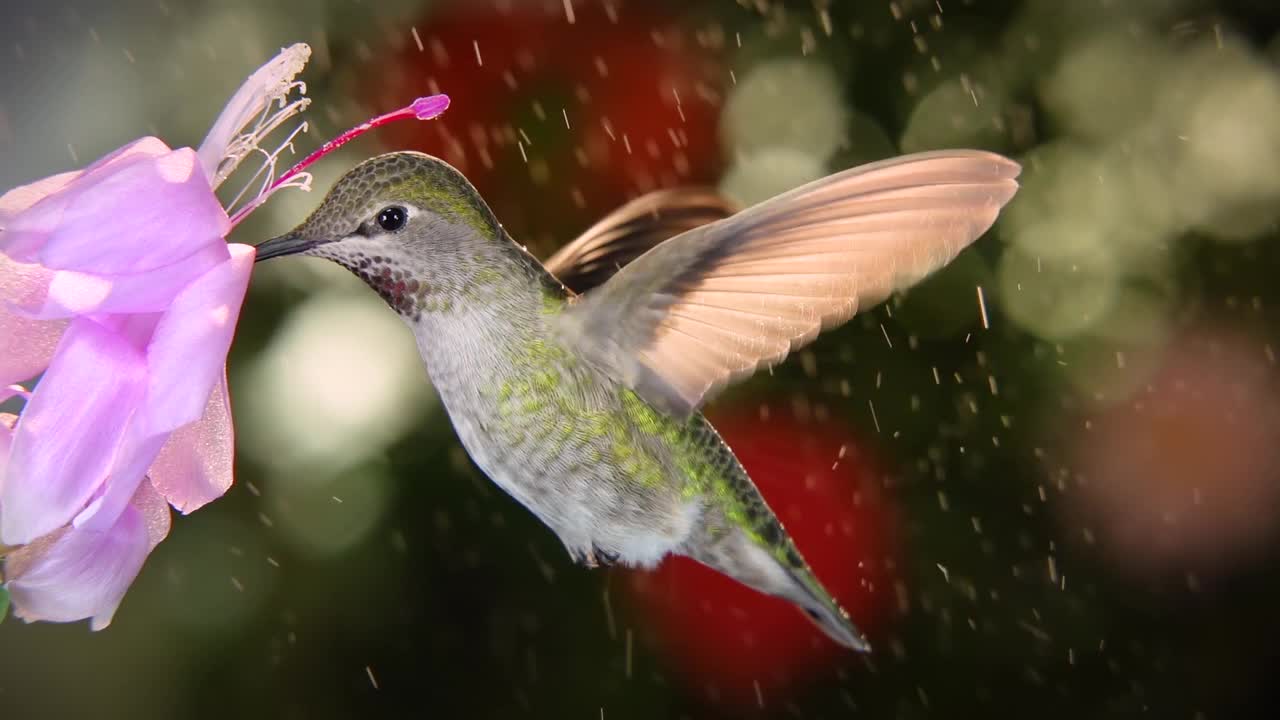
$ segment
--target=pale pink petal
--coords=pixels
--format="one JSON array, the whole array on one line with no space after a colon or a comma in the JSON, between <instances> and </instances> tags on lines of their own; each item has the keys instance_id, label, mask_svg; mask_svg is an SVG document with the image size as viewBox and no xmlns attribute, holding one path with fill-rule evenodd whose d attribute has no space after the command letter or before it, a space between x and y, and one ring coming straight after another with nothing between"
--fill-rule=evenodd
<instances>
[{"instance_id":1,"label":"pale pink petal","mask_svg":"<svg viewBox=\"0 0 1280 720\"><path fill-rule=\"evenodd\" d=\"M172 152L171 148L159 138L152 136L145 136L129 143L101 157L85 168L85 174L95 175L100 171L122 162L138 156L145 157L159 157Z\"/></svg>"},{"instance_id":2,"label":"pale pink petal","mask_svg":"<svg viewBox=\"0 0 1280 720\"><path fill-rule=\"evenodd\" d=\"M0 493L3 492L4 479L6 474L5 471L9 458L12 440L12 431L17 419L16 415L9 413L0 413Z\"/></svg>"},{"instance_id":3,"label":"pale pink petal","mask_svg":"<svg viewBox=\"0 0 1280 720\"><path fill-rule=\"evenodd\" d=\"M225 373L211 393L203 415L198 421L180 428L173 433L148 472L151 482L164 498L179 511L186 514L223 495L231 487L233 476L233 429Z\"/></svg>"},{"instance_id":4,"label":"pale pink petal","mask_svg":"<svg viewBox=\"0 0 1280 720\"><path fill-rule=\"evenodd\" d=\"M7 225L8 219L15 216L49 195L60 190L68 184L82 175L84 171L78 170L57 174L11 190L0 197L0 231Z\"/></svg>"},{"instance_id":5,"label":"pale pink petal","mask_svg":"<svg viewBox=\"0 0 1280 720\"><path fill-rule=\"evenodd\" d=\"M120 336L145 355L145 347L152 337L161 317L161 313L137 313L135 314L100 314L92 316L93 320L103 327Z\"/></svg>"},{"instance_id":6,"label":"pale pink petal","mask_svg":"<svg viewBox=\"0 0 1280 720\"><path fill-rule=\"evenodd\" d=\"M228 259L227 246L220 241L212 243L173 265L147 272L106 276L70 271L52 271L46 292L26 303L15 305L15 311L33 318L63 318L92 313L140 313L159 312L168 308L178 294L200 276Z\"/></svg>"},{"instance_id":7,"label":"pale pink petal","mask_svg":"<svg viewBox=\"0 0 1280 720\"><path fill-rule=\"evenodd\" d=\"M130 504L141 513L145 525L147 529L148 545L148 553L154 550L157 545L166 538L170 530L171 522L171 515L169 506L165 499L148 483L144 482L140 486L131 500Z\"/></svg>"},{"instance_id":8,"label":"pale pink petal","mask_svg":"<svg viewBox=\"0 0 1280 720\"><path fill-rule=\"evenodd\" d=\"M255 250L249 246L236 244L228 246L231 256L229 260L207 273L176 297L156 328L147 350L147 358L150 374L147 396L138 420L145 434L167 432L194 421L203 414L213 385L221 377L254 260Z\"/></svg>"},{"instance_id":9,"label":"pale pink petal","mask_svg":"<svg viewBox=\"0 0 1280 720\"><path fill-rule=\"evenodd\" d=\"M111 176L119 167L168 154L170 150L162 141L153 137L144 137L107 154L83 170L59 174L12 190L0 198L0 229L5 230L0 236L0 251L19 261L32 262L52 231L59 225L68 206L75 202L78 194Z\"/></svg>"},{"instance_id":10,"label":"pale pink petal","mask_svg":"<svg viewBox=\"0 0 1280 720\"><path fill-rule=\"evenodd\" d=\"M79 528L64 528L18 550L7 558L5 569L15 615L27 621L67 622L90 618L93 631L103 629L109 624L124 595L138 574L151 550L168 534L170 523L168 508L164 501L147 483L143 483L113 525L102 531Z\"/></svg>"},{"instance_id":11,"label":"pale pink petal","mask_svg":"<svg viewBox=\"0 0 1280 720\"><path fill-rule=\"evenodd\" d=\"M120 445L120 451L114 459L106 480L84 509L72 519L71 526L98 531L104 531L113 525L143 482L146 470L154 461L168 437L168 433L143 437L135 421L129 427Z\"/></svg>"},{"instance_id":12,"label":"pale pink petal","mask_svg":"<svg viewBox=\"0 0 1280 720\"><path fill-rule=\"evenodd\" d=\"M60 337L66 325L65 321L37 320L14 314L9 305L43 298L50 274L37 266L21 265L0 254L0 387L29 379L44 371L47 367Z\"/></svg>"},{"instance_id":13,"label":"pale pink petal","mask_svg":"<svg viewBox=\"0 0 1280 720\"><path fill-rule=\"evenodd\" d=\"M0 503L0 544L24 545L69 523L100 488L121 449L131 417L144 397L147 379L145 358L129 341L88 319L77 319L70 324L50 365L19 419Z\"/></svg>"},{"instance_id":14,"label":"pale pink petal","mask_svg":"<svg viewBox=\"0 0 1280 720\"><path fill-rule=\"evenodd\" d=\"M39 263L53 269L78 271L102 275L144 272L175 263L211 243L220 241L230 229L229 220L200 168L195 152L187 147L159 157L145 157L111 168L110 175L83 189L79 181L59 193L72 201L63 210L61 221L50 232L38 255ZM38 215L38 205L14 219L11 228L20 229L29 216Z\"/></svg>"},{"instance_id":15,"label":"pale pink petal","mask_svg":"<svg viewBox=\"0 0 1280 720\"><path fill-rule=\"evenodd\" d=\"M34 307L43 303L49 286L53 279L55 272L34 264L18 262L0 252L0 309Z\"/></svg>"}]
</instances>

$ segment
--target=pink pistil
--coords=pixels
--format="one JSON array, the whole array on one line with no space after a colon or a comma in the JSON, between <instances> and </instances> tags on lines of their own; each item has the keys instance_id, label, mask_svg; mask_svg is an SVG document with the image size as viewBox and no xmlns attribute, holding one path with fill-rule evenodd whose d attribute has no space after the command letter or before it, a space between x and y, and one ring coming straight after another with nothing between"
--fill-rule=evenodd
<instances>
[{"instance_id":1,"label":"pink pistil","mask_svg":"<svg viewBox=\"0 0 1280 720\"><path fill-rule=\"evenodd\" d=\"M449 107L450 101L447 95L439 94L417 98L409 105L389 113L376 117L346 131L326 143L308 155L269 185L267 189L256 199L242 207L231 219L231 223L234 227L277 189L300 174L309 166L331 152L369 131L395 121L412 118L422 120L435 119Z\"/></svg>"}]
</instances>

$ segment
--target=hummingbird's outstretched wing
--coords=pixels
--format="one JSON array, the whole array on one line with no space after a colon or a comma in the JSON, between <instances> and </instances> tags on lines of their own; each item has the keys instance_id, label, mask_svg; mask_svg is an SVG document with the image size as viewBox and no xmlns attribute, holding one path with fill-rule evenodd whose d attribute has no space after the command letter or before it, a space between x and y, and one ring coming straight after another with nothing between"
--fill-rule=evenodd
<instances>
[{"instance_id":1,"label":"hummingbird's outstretched wing","mask_svg":"<svg viewBox=\"0 0 1280 720\"><path fill-rule=\"evenodd\" d=\"M847 321L859 308L871 305L942 267L992 225L1000 209L1015 194L1020 165L1001 156L982 151L958 150L915 154L861 166L816 181L717 222L684 233L661 244L624 267L605 284L576 300L559 319L561 332L590 360L656 407L678 417L688 416L721 387L782 360L791 350L812 340L821 330Z\"/></svg>"},{"instance_id":2,"label":"hummingbird's outstretched wing","mask_svg":"<svg viewBox=\"0 0 1280 720\"><path fill-rule=\"evenodd\" d=\"M621 268L665 240L687 231L730 216L739 208L712 188L688 187L654 191L628 202L592 226L576 239L563 247L544 263L545 268L571 290L580 294L603 284Z\"/></svg>"}]
</instances>

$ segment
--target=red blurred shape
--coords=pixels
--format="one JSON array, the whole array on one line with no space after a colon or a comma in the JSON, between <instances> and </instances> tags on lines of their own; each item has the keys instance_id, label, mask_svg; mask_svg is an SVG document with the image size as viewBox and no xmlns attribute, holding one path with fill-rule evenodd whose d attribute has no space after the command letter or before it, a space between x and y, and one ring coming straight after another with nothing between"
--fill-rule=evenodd
<instances>
[{"instance_id":1,"label":"red blurred shape","mask_svg":"<svg viewBox=\"0 0 1280 720\"><path fill-rule=\"evenodd\" d=\"M1144 389L1125 404L1104 411L1087 424L1080 422L1069 436L1076 462L1065 509L1101 542L1110 561L1138 575L1171 572L1222 573L1269 547L1280 528L1280 483L1280 391L1262 339L1220 330L1199 329L1187 332L1170 343L1159 367Z\"/></svg>"},{"instance_id":2,"label":"red blurred shape","mask_svg":"<svg viewBox=\"0 0 1280 720\"><path fill-rule=\"evenodd\" d=\"M374 59L377 69L362 75L363 94L377 107L397 107L407 98L430 92L447 92L455 102L441 120L415 127L389 128L384 135L395 147L431 152L457 167L472 181L513 235L529 243L554 230L563 235L566 218L579 229L630 198L654 188L715 181L721 169L716 125L728 72L721 60L725 50L723 34L688 29L671 3L575 4L574 23L568 23L562 2L553 2L489 3L453 2L425 14L415 25L418 40L391 56Z\"/></svg>"},{"instance_id":3,"label":"red blurred shape","mask_svg":"<svg viewBox=\"0 0 1280 720\"><path fill-rule=\"evenodd\" d=\"M713 422L731 446L820 579L876 645L875 631L892 593L888 571L896 550L894 511L880 492L874 467L848 428L833 420L801 422L789 416L762 420L755 408L741 407L714 413ZM826 638L792 604L753 591L693 561L671 557L653 572L627 571L625 586L645 622L640 631L691 683L728 702L740 705L766 704L838 662L846 662L855 656Z\"/></svg>"}]
</instances>

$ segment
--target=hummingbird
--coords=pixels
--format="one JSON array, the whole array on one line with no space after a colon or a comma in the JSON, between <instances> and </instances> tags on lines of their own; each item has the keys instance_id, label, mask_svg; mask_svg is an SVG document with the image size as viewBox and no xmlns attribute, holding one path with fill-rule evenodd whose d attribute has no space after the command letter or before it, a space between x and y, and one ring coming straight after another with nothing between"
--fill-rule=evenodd
<instances>
[{"instance_id":1,"label":"hummingbird","mask_svg":"<svg viewBox=\"0 0 1280 720\"><path fill-rule=\"evenodd\" d=\"M862 632L819 581L734 454L698 410L727 385L782 361L794 349L943 266L988 229L1017 189L1018 163L987 151L953 150L913 154L845 170L740 211L712 189L662 190L623 205L543 263L512 239L464 174L438 158L416 152L392 152L363 161L339 179L311 215L294 230L257 245L257 261L294 254L328 259L351 271L377 292L411 329L429 377L463 446L480 470L557 534L574 560L588 567L617 563L649 569L670 553L687 556L760 592L794 603L835 643L861 652L871 649Z\"/></svg>"}]
</instances>

